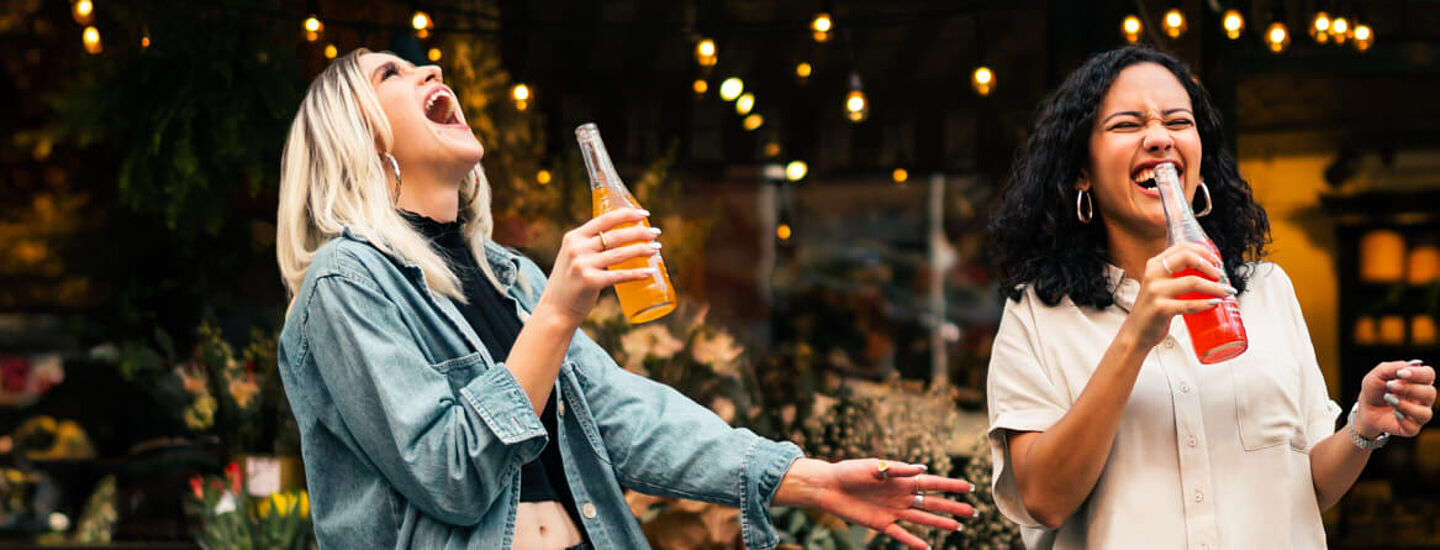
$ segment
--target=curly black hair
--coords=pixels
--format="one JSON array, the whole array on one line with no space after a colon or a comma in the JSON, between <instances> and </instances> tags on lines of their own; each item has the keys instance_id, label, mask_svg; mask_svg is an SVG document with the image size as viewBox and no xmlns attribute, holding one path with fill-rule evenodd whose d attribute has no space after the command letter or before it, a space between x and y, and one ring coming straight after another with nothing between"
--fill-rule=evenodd
<instances>
[{"instance_id":1,"label":"curly black hair","mask_svg":"<svg viewBox=\"0 0 1440 550\"><path fill-rule=\"evenodd\" d=\"M1249 184L1239 176L1237 164L1226 148L1217 110L1187 66L1172 56L1150 48L1131 46L1097 54L1088 59L1038 108L1034 130L1013 164L1010 179L998 210L988 225L999 269L1002 295L1017 302L1028 284L1044 303L1053 307L1066 295L1077 305L1103 309L1113 304L1113 291L1106 276L1107 238L1097 209L1091 223L1081 223L1076 216L1075 183L1089 163L1089 139L1101 103L1117 75L1131 64L1158 63L1174 74L1190 96L1203 151L1200 170L1213 202L1212 213L1200 219L1201 225L1219 249L1230 284L1244 293L1248 274L1244 264L1263 258L1269 239L1269 222L1264 210L1254 201Z\"/></svg>"}]
</instances>

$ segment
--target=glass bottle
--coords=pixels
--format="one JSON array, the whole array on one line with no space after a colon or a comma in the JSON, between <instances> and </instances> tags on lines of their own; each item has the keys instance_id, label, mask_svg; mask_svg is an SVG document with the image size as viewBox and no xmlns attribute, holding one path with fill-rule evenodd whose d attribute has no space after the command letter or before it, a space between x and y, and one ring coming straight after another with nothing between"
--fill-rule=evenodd
<instances>
[{"instance_id":1,"label":"glass bottle","mask_svg":"<svg viewBox=\"0 0 1440 550\"><path fill-rule=\"evenodd\" d=\"M1202 364L1210 364L1236 358L1248 349L1248 341L1235 296L1226 296L1218 306L1202 312L1184 315L1184 320L1197 356ZM1181 242L1201 243L1219 257L1219 251L1200 225L1183 190L1174 163L1163 163L1155 166L1155 178L1166 218L1168 241L1171 246ZM1213 280L1208 276L1190 267L1172 274L1176 278L1191 275ZM1213 299L1214 295L1198 292L1191 292L1177 296L1181 299ZM1220 283L1228 286L1229 282L1222 265Z\"/></svg>"}]
</instances>

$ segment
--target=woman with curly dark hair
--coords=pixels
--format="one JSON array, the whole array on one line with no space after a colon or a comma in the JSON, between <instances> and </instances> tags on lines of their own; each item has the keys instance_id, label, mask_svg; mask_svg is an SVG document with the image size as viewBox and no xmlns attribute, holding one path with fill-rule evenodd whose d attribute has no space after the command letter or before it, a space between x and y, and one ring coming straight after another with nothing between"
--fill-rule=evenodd
<instances>
[{"instance_id":1,"label":"woman with curly dark hair","mask_svg":"<svg viewBox=\"0 0 1440 550\"><path fill-rule=\"evenodd\" d=\"M1002 512L1022 525L1030 548L1322 548L1326 542L1320 512L1336 503L1356 480L1372 452L1391 435L1411 437L1431 418L1435 371L1417 360L1380 363L1367 374L1344 433L1334 430L1341 409L1330 400L1289 278L1278 266L1260 261L1268 239L1268 221L1225 146L1217 112L1185 64L1153 49L1131 47L1097 54L1074 72L1040 110L1033 135L1018 157L1000 209L990 226L998 255L1006 307L993 348L988 383L995 500ZM1248 331L1250 349L1235 359L1200 365L1178 316L1207 310L1234 295ZM1220 254L1193 242L1169 246L1154 172L1163 163L1175 165L1185 193ZM1192 291L1213 296L1205 299L1179 298ZM1174 277L1188 267L1206 275ZM1218 283L1223 271L1233 287Z\"/></svg>"}]
</instances>

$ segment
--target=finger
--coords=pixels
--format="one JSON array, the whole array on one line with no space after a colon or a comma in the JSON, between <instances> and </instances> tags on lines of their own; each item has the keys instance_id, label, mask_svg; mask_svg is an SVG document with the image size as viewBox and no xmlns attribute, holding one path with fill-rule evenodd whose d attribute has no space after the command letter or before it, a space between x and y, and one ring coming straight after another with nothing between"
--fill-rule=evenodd
<instances>
[{"instance_id":1,"label":"finger","mask_svg":"<svg viewBox=\"0 0 1440 550\"><path fill-rule=\"evenodd\" d=\"M882 532L888 536L912 548L919 549L923 549L928 548L928 544L918 537L910 533L898 524L893 522L883 528Z\"/></svg>"},{"instance_id":2,"label":"finger","mask_svg":"<svg viewBox=\"0 0 1440 550\"><path fill-rule=\"evenodd\" d=\"M1190 275L1171 279L1152 282L1152 291L1159 295L1170 297L1192 298L1191 294L1204 294L1223 298L1233 296L1236 292L1234 288L1207 278Z\"/></svg>"},{"instance_id":3,"label":"finger","mask_svg":"<svg viewBox=\"0 0 1440 550\"><path fill-rule=\"evenodd\" d=\"M1209 310L1219 306L1223 301L1219 298L1211 298L1209 299L1160 299L1156 301L1156 306L1159 311L1168 316L1195 314Z\"/></svg>"},{"instance_id":4,"label":"finger","mask_svg":"<svg viewBox=\"0 0 1440 550\"><path fill-rule=\"evenodd\" d=\"M1401 401L1393 407L1406 417L1401 419L1402 425L1405 419L1409 419L1423 425L1431 419L1433 414L1433 409L1429 406L1424 406L1408 401Z\"/></svg>"},{"instance_id":5,"label":"finger","mask_svg":"<svg viewBox=\"0 0 1440 550\"><path fill-rule=\"evenodd\" d=\"M1222 263L1221 258L1209 247L1199 242L1188 242L1177 243L1172 249L1186 250L1198 255L1211 265L1217 265Z\"/></svg>"},{"instance_id":6,"label":"finger","mask_svg":"<svg viewBox=\"0 0 1440 550\"><path fill-rule=\"evenodd\" d=\"M950 499L934 495L926 495L923 501L924 506L923 511L948 514L960 517L968 518L976 516L976 510L971 504Z\"/></svg>"},{"instance_id":7,"label":"finger","mask_svg":"<svg viewBox=\"0 0 1440 550\"><path fill-rule=\"evenodd\" d=\"M578 227L582 234L593 237L602 231L607 231L622 224L639 222L649 216L649 211L631 208L623 208L604 213L590 220Z\"/></svg>"},{"instance_id":8,"label":"finger","mask_svg":"<svg viewBox=\"0 0 1440 550\"><path fill-rule=\"evenodd\" d=\"M595 270L592 279L594 286L601 288L621 283L635 281L648 280L654 277L659 272L653 268L645 267L647 268L615 270Z\"/></svg>"},{"instance_id":9,"label":"finger","mask_svg":"<svg viewBox=\"0 0 1440 550\"><path fill-rule=\"evenodd\" d=\"M593 264L598 268L604 269L635 258L646 258L657 254L661 247L661 242L650 242L640 246L625 246L612 248L605 251L596 253L592 258Z\"/></svg>"},{"instance_id":10,"label":"finger","mask_svg":"<svg viewBox=\"0 0 1440 550\"><path fill-rule=\"evenodd\" d=\"M950 531L954 531L958 529L961 523L959 520L930 513L925 511L914 509L910 509L896 514L899 518L912 523L945 530Z\"/></svg>"},{"instance_id":11,"label":"finger","mask_svg":"<svg viewBox=\"0 0 1440 550\"><path fill-rule=\"evenodd\" d=\"M887 460L887 469L888 477L897 478L905 478L917 476L922 473L928 471L928 466L924 464L912 464L899 461ZM917 477L917 483L919 478Z\"/></svg>"},{"instance_id":12,"label":"finger","mask_svg":"<svg viewBox=\"0 0 1440 550\"><path fill-rule=\"evenodd\" d=\"M1192 269L1200 272L1211 279L1218 280L1223 275L1223 271L1217 266L1218 260L1207 250L1188 247L1171 254L1168 262L1171 268L1178 273L1186 269Z\"/></svg>"},{"instance_id":13,"label":"finger","mask_svg":"<svg viewBox=\"0 0 1440 550\"><path fill-rule=\"evenodd\" d=\"M1408 383L1400 378L1384 382L1387 393L1394 395L1399 399L1411 401L1421 405L1429 406L1435 402L1437 391L1434 386L1427 384Z\"/></svg>"},{"instance_id":14,"label":"finger","mask_svg":"<svg viewBox=\"0 0 1440 550\"><path fill-rule=\"evenodd\" d=\"M643 242L655 242L661 232L659 228L655 228L642 225L609 230L604 232L606 245L612 249Z\"/></svg>"},{"instance_id":15,"label":"finger","mask_svg":"<svg viewBox=\"0 0 1440 550\"><path fill-rule=\"evenodd\" d=\"M929 492L967 493L973 490L973 485L967 481L961 479L930 475L917 476L920 491Z\"/></svg>"},{"instance_id":16,"label":"finger","mask_svg":"<svg viewBox=\"0 0 1440 550\"><path fill-rule=\"evenodd\" d=\"M1395 377L1405 380L1411 383L1433 385L1435 380L1435 370L1431 367L1418 362L1420 360L1413 360L1395 370Z\"/></svg>"}]
</instances>

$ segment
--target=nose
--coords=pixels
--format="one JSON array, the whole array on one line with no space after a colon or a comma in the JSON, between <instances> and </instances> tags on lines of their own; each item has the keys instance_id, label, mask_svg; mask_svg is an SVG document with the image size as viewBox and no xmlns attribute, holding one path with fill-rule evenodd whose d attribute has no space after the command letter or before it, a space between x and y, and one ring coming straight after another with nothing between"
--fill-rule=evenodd
<instances>
[{"instance_id":1,"label":"nose","mask_svg":"<svg viewBox=\"0 0 1440 550\"><path fill-rule=\"evenodd\" d=\"M438 65L427 65L425 66L417 67L417 70L421 71L422 77L422 83L435 82L439 82L443 80L442 71Z\"/></svg>"},{"instance_id":2,"label":"nose","mask_svg":"<svg viewBox=\"0 0 1440 550\"><path fill-rule=\"evenodd\" d=\"M1174 140L1168 131L1159 125L1150 125L1147 129L1142 142L1142 146L1145 151L1154 153L1170 151L1174 144Z\"/></svg>"}]
</instances>

